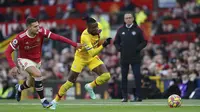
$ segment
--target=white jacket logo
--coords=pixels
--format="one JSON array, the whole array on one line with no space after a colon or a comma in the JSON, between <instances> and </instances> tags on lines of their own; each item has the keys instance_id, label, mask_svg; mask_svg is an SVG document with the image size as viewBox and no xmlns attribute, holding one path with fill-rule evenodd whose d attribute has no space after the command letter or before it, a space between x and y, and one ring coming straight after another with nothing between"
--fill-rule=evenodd
<instances>
[{"instance_id":1,"label":"white jacket logo","mask_svg":"<svg viewBox=\"0 0 200 112\"><path fill-rule=\"evenodd\" d=\"M136 35L136 32L134 31L133 30L132 35Z\"/></svg>"}]
</instances>

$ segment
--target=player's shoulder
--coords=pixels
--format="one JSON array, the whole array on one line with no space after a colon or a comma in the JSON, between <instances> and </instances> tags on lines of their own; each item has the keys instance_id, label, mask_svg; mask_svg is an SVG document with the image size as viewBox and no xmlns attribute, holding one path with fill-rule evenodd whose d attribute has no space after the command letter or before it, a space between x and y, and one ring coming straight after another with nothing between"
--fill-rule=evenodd
<instances>
[{"instance_id":1,"label":"player's shoulder","mask_svg":"<svg viewBox=\"0 0 200 112\"><path fill-rule=\"evenodd\" d=\"M87 30L86 28L82 33L82 35L89 35L88 31Z\"/></svg>"},{"instance_id":2,"label":"player's shoulder","mask_svg":"<svg viewBox=\"0 0 200 112\"><path fill-rule=\"evenodd\" d=\"M85 39L88 35L89 37L89 34L86 28L82 33L81 35L81 39Z\"/></svg>"},{"instance_id":3,"label":"player's shoulder","mask_svg":"<svg viewBox=\"0 0 200 112\"><path fill-rule=\"evenodd\" d=\"M45 31L49 30L41 26L39 28L39 32L42 33L43 32L47 32Z\"/></svg>"},{"instance_id":4,"label":"player's shoulder","mask_svg":"<svg viewBox=\"0 0 200 112\"><path fill-rule=\"evenodd\" d=\"M27 36L26 32L27 30L20 32L17 36L16 38L24 38Z\"/></svg>"},{"instance_id":5,"label":"player's shoulder","mask_svg":"<svg viewBox=\"0 0 200 112\"><path fill-rule=\"evenodd\" d=\"M43 27L39 27L39 33L45 32L46 29Z\"/></svg>"},{"instance_id":6,"label":"player's shoulder","mask_svg":"<svg viewBox=\"0 0 200 112\"><path fill-rule=\"evenodd\" d=\"M48 36L49 35L51 31L43 27L40 27L39 30L39 34L43 35L44 36Z\"/></svg>"}]
</instances>

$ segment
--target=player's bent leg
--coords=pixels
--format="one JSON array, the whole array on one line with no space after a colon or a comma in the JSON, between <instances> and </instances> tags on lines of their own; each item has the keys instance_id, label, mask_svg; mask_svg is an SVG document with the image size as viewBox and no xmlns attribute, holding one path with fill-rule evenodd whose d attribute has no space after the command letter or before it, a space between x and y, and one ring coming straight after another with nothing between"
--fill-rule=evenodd
<instances>
[{"instance_id":1,"label":"player's bent leg","mask_svg":"<svg viewBox=\"0 0 200 112\"><path fill-rule=\"evenodd\" d=\"M74 83L68 80L69 81L67 81L61 86L55 99L56 103L57 102L63 97L61 96L64 96L68 89L70 89L74 84Z\"/></svg>"},{"instance_id":2,"label":"player's bent leg","mask_svg":"<svg viewBox=\"0 0 200 112\"><path fill-rule=\"evenodd\" d=\"M21 100L21 94L22 90L26 89L32 86L28 86L27 81L24 81L23 84L19 85L21 84L17 84L15 85L16 93L15 97L18 102Z\"/></svg>"},{"instance_id":3,"label":"player's bent leg","mask_svg":"<svg viewBox=\"0 0 200 112\"><path fill-rule=\"evenodd\" d=\"M101 85L107 82L111 77L111 76L106 67L104 64L101 64L96 67L92 69L92 71L99 75L94 81L90 83L90 86L93 88L99 85Z\"/></svg>"},{"instance_id":4,"label":"player's bent leg","mask_svg":"<svg viewBox=\"0 0 200 112\"><path fill-rule=\"evenodd\" d=\"M79 74L78 72L75 72L71 70L69 74L69 78L68 79L60 88L58 93L55 99L56 103L57 102L63 97L61 96L64 96L68 89L72 87L76 81L77 78Z\"/></svg>"},{"instance_id":5,"label":"player's bent leg","mask_svg":"<svg viewBox=\"0 0 200 112\"><path fill-rule=\"evenodd\" d=\"M90 96L92 99L96 99L96 96L93 90L94 87L101 85L107 82L110 78L110 73L103 73L103 74L99 76L92 82L85 85L85 88L90 95Z\"/></svg>"},{"instance_id":6,"label":"player's bent leg","mask_svg":"<svg viewBox=\"0 0 200 112\"><path fill-rule=\"evenodd\" d=\"M37 92L41 100L41 102L44 108L48 108L52 106L52 104L48 102L44 96L44 94L43 90L44 92L43 87L44 89L42 81L43 80L42 77L40 70L33 66L29 66L31 67L26 68L26 70L31 76L32 74L33 79L34 77L35 84L34 82L35 89Z\"/></svg>"},{"instance_id":7,"label":"player's bent leg","mask_svg":"<svg viewBox=\"0 0 200 112\"><path fill-rule=\"evenodd\" d=\"M96 99L96 96L93 90L94 87L101 85L108 81L110 78L110 73L103 73L103 74L99 76L92 82L85 85L85 88L90 95L91 99Z\"/></svg>"},{"instance_id":8,"label":"player's bent leg","mask_svg":"<svg viewBox=\"0 0 200 112\"><path fill-rule=\"evenodd\" d=\"M103 73L102 75L98 76L94 82L96 86L102 85L103 84L107 82L109 81L107 80L109 80L111 76L110 77L110 73L106 72L108 73Z\"/></svg>"},{"instance_id":9,"label":"player's bent leg","mask_svg":"<svg viewBox=\"0 0 200 112\"><path fill-rule=\"evenodd\" d=\"M29 76L27 79L27 85L30 87L34 87L35 83L35 82L34 78L30 75Z\"/></svg>"},{"instance_id":10,"label":"player's bent leg","mask_svg":"<svg viewBox=\"0 0 200 112\"><path fill-rule=\"evenodd\" d=\"M32 86L33 85L29 84L30 80L29 81L30 77L29 79L30 75L28 78L28 80L26 80L22 83L24 84L17 84L15 85L16 93L15 97L18 102L21 100L21 93L23 90L28 88ZM29 65L34 63L29 62L31 63L27 62L27 60L26 59L22 59L18 58L17 61L18 61L18 65L20 70L24 70L25 69L25 65ZM27 63L29 64L24 64Z\"/></svg>"},{"instance_id":11,"label":"player's bent leg","mask_svg":"<svg viewBox=\"0 0 200 112\"><path fill-rule=\"evenodd\" d=\"M79 57L75 57L75 59L72 64L71 69L69 73L69 77L67 81L61 86L56 96L52 102L53 106L49 108L52 109L56 109L56 106L58 102L62 98L69 88L71 88L76 81L76 80L78 76L82 70L83 68L87 63L83 62Z\"/></svg>"},{"instance_id":12,"label":"player's bent leg","mask_svg":"<svg viewBox=\"0 0 200 112\"><path fill-rule=\"evenodd\" d=\"M75 59L72 64L71 69L69 73L69 77L67 81L60 87L58 94L57 94L55 99L53 100L56 102L58 102L61 98L67 91L67 90L73 86L73 83L75 83L77 78L79 74L82 70L83 68L83 67L87 64L83 62L78 58L80 57L75 57Z\"/></svg>"},{"instance_id":13,"label":"player's bent leg","mask_svg":"<svg viewBox=\"0 0 200 112\"><path fill-rule=\"evenodd\" d=\"M105 66L101 60L97 59L94 59L96 60L92 60L94 61L90 63L89 67L91 70L99 75L94 81L85 85L85 89L87 90L90 95L90 96L92 99L96 99L95 92L94 94L93 88L97 86L101 85L107 82L110 78L111 77L110 74Z\"/></svg>"},{"instance_id":14,"label":"player's bent leg","mask_svg":"<svg viewBox=\"0 0 200 112\"><path fill-rule=\"evenodd\" d=\"M51 103L54 104L49 108L55 110L56 108L57 103L58 103L68 90L73 86L76 81L77 78L79 74L78 72L75 72L71 70L69 74L69 78L68 79L60 88L55 98Z\"/></svg>"},{"instance_id":15,"label":"player's bent leg","mask_svg":"<svg viewBox=\"0 0 200 112\"><path fill-rule=\"evenodd\" d=\"M16 84L15 87L16 89L16 93L15 97L18 102L21 100L21 92L25 89L27 89L34 86L34 81L33 77L29 75L27 79L27 80L24 81L23 84L19 85L21 84Z\"/></svg>"}]
</instances>

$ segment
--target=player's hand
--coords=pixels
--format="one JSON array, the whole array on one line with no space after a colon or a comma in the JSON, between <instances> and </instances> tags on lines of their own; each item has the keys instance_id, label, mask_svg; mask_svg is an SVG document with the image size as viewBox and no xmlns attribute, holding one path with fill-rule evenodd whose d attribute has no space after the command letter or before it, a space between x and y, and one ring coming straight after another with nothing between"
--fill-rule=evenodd
<instances>
[{"instance_id":1,"label":"player's hand","mask_svg":"<svg viewBox=\"0 0 200 112\"><path fill-rule=\"evenodd\" d=\"M79 49L83 47L83 46L81 43L77 43L76 49Z\"/></svg>"},{"instance_id":2,"label":"player's hand","mask_svg":"<svg viewBox=\"0 0 200 112\"><path fill-rule=\"evenodd\" d=\"M103 47L105 47L111 43L112 38L110 37L106 39L103 44Z\"/></svg>"},{"instance_id":3,"label":"player's hand","mask_svg":"<svg viewBox=\"0 0 200 112\"><path fill-rule=\"evenodd\" d=\"M9 75L15 77L19 74L20 74L19 69L17 67L13 67L9 72Z\"/></svg>"}]
</instances>

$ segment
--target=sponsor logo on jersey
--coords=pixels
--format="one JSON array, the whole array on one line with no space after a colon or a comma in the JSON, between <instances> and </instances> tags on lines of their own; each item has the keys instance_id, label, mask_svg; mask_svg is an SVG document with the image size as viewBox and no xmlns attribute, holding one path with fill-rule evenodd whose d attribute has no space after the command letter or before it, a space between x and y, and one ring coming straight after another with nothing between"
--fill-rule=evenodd
<instances>
[{"instance_id":1,"label":"sponsor logo on jersey","mask_svg":"<svg viewBox=\"0 0 200 112\"><path fill-rule=\"evenodd\" d=\"M34 48L40 45L37 45L39 44L32 46L25 46L24 49L27 50Z\"/></svg>"}]
</instances>

